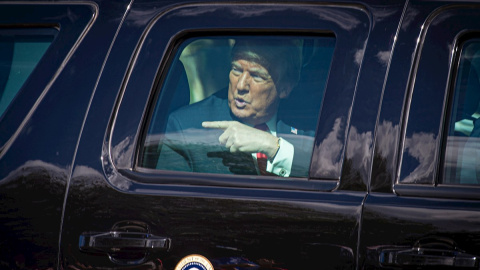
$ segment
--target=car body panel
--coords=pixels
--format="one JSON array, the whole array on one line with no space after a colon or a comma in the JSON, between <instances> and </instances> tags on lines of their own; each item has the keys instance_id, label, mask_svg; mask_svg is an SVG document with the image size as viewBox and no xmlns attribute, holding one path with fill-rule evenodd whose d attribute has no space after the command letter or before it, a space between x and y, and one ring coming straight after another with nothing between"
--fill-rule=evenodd
<instances>
[{"instance_id":1,"label":"car body panel","mask_svg":"<svg viewBox=\"0 0 480 270\"><path fill-rule=\"evenodd\" d=\"M365 269L415 267L440 267L453 257L467 256L471 259L478 257L479 221L478 186L442 184L442 146L449 120L446 112L448 107L447 97L452 93L451 87L459 39L479 28L476 19L479 5L468 3L422 2L410 1L398 38L404 41L395 51L391 69L394 73L389 75L385 90L384 105L382 109L377 133L376 158L372 178L371 193L365 202L361 238L361 246L365 253L359 255ZM386 253L411 252L415 249L429 249L431 262L417 253L404 262L382 260ZM403 108L396 100L405 100Z\"/></svg>"},{"instance_id":2,"label":"car body panel","mask_svg":"<svg viewBox=\"0 0 480 270\"><path fill-rule=\"evenodd\" d=\"M476 1L340 1L318 2L159 1L149 0L121 1L71 1L1 2L0 27L52 27L60 30L50 48L0 120L0 269L175 269L180 262L203 259L210 261L213 269L433 269L444 264L478 269L480 234L479 185L442 184L444 155L452 89L460 41L466 36L478 37L480 6ZM254 35L333 36L336 43L325 92L309 99L323 99L308 178L291 178L193 173L140 168L137 163L149 114L179 43L191 36ZM428 251L427 257L416 251Z\"/></svg>"}]
</instances>

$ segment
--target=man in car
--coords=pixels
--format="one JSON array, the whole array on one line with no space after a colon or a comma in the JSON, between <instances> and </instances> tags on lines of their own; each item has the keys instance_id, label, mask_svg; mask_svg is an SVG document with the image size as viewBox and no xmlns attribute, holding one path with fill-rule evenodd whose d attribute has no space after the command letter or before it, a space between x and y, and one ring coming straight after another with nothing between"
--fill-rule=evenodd
<instances>
[{"instance_id":1,"label":"man in car","mask_svg":"<svg viewBox=\"0 0 480 270\"><path fill-rule=\"evenodd\" d=\"M158 169L163 169L202 172L272 175L284 176L306 176L313 143L313 133L299 130L282 122L277 113L281 99L287 98L298 81L301 64L301 49L293 40L266 38L237 40L232 50L232 61L229 79L227 98L222 97L222 92L215 94L204 100L178 110L170 115L164 141L157 166Z\"/></svg>"}]
</instances>

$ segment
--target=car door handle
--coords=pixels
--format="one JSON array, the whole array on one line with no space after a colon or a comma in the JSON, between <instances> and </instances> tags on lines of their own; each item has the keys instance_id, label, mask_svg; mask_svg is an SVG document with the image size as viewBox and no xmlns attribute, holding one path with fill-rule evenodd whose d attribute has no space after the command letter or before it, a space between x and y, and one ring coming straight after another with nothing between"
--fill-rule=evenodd
<instances>
[{"instance_id":1,"label":"car door handle","mask_svg":"<svg viewBox=\"0 0 480 270\"><path fill-rule=\"evenodd\" d=\"M115 253L126 249L130 250L145 251L169 251L171 244L171 239L164 237L159 237L148 233L136 232L127 232L112 231L103 233L93 232L86 232L81 234L79 240L79 249L86 252L103 253Z\"/></svg>"},{"instance_id":2,"label":"car door handle","mask_svg":"<svg viewBox=\"0 0 480 270\"><path fill-rule=\"evenodd\" d=\"M456 251L439 249L417 248L396 248L395 247L383 249L380 253L380 264L386 266L398 266L402 267L415 266L438 266L474 268L479 268L479 260L480 258L460 251Z\"/></svg>"}]
</instances>

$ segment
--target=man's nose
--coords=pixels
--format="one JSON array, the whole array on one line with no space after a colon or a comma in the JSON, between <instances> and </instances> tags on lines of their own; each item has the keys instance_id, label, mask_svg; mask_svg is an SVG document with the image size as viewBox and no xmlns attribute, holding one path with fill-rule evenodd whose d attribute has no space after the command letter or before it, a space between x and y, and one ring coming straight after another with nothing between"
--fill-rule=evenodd
<instances>
[{"instance_id":1,"label":"man's nose","mask_svg":"<svg viewBox=\"0 0 480 270\"><path fill-rule=\"evenodd\" d=\"M248 72L243 72L240 76L237 83L237 89L240 91L244 91L249 90L250 84L249 86L250 80L250 76Z\"/></svg>"}]
</instances>

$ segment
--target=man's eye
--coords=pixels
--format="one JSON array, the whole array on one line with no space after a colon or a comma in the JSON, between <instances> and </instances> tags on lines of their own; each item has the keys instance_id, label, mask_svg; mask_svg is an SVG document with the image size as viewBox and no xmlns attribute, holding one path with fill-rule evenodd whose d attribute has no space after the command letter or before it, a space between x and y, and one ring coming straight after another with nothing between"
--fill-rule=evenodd
<instances>
[{"instance_id":1,"label":"man's eye","mask_svg":"<svg viewBox=\"0 0 480 270\"><path fill-rule=\"evenodd\" d=\"M260 75L254 74L251 75L253 79L254 78L256 80L263 80L263 79Z\"/></svg>"},{"instance_id":2,"label":"man's eye","mask_svg":"<svg viewBox=\"0 0 480 270\"><path fill-rule=\"evenodd\" d=\"M242 72L238 67L232 66L231 70L233 74L238 75L240 75Z\"/></svg>"},{"instance_id":3,"label":"man's eye","mask_svg":"<svg viewBox=\"0 0 480 270\"><path fill-rule=\"evenodd\" d=\"M259 74L253 73L252 72L251 77L257 82L262 82L267 80L267 78L266 77Z\"/></svg>"}]
</instances>

